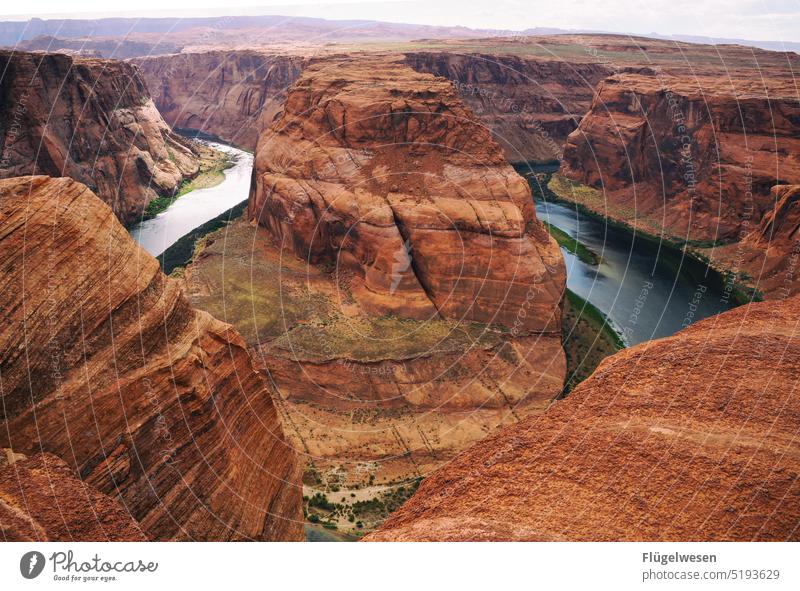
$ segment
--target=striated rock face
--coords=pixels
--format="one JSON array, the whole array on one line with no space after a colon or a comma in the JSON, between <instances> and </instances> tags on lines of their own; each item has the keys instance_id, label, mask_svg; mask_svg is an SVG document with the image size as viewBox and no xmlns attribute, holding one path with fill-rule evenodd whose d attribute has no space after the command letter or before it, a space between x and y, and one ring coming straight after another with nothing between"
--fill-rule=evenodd
<instances>
[{"instance_id":1,"label":"striated rock face","mask_svg":"<svg viewBox=\"0 0 800 591\"><path fill-rule=\"evenodd\" d=\"M751 79L703 75L688 78L665 73L648 75L626 74L612 76L601 84L590 109L577 130L568 137L560 174L580 183L602 191L604 203L593 204L610 215L649 232L692 241L735 241L747 234L746 222L757 223L773 206L772 185L800 181L800 138L797 134L800 116L794 84L790 78L773 77L768 70L764 78L754 75Z\"/></svg>"},{"instance_id":2,"label":"striated rock face","mask_svg":"<svg viewBox=\"0 0 800 591\"><path fill-rule=\"evenodd\" d=\"M760 223L743 225L743 229L752 228L741 241L708 252L713 263L738 273L743 273L750 277L751 283L764 295L765 299L781 299L800 293L800 209L800 185L777 185L772 187L770 194L774 207L766 213Z\"/></svg>"},{"instance_id":3,"label":"striated rock face","mask_svg":"<svg viewBox=\"0 0 800 591\"><path fill-rule=\"evenodd\" d=\"M791 540L800 540L800 447L795 437L800 411L796 387L800 377L800 298L749 305L697 323L669 338L644 343L606 358L590 378L579 385L567 398L552 405L543 415L530 417L473 446L424 481L415 495L368 540L381 540Z\"/></svg>"},{"instance_id":4,"label":"striated rock face","mask_svg":"<svg viewBox=\"0 0 800 591\"><path fill-rule=\"evenodd\" d=\"M139 67L157 106L166 121L175 127L201 131L248 150L254 150L259 134L271 124L286 98L286 90L298 77L304 61L301 57L238 50L234 51L214 51L142 58L132 60Z\"/></svg>"},{"instance_id":5,"label":"striated rock face","mask_svg":"<svg viewBox=\"0 0 800 591\"><path fill-rule=\"evenodd\" d=\"M149 96L145 83L135 67L118 61L75 57L61 54L36 54L17 52L0 52L0 70L2 74L0 121L0 178L34 174L68 176L89 186L114 212L123 223L135 222L149 201L161 194L171 193L185 178L198 173L197 158L187 142L172 132L160 115Z\"/></svg>"},{"instance_id":6,"label":"striated rock face","mask_svg":"<svg viewBox=\"0 0 800 591\"><path fill-rule=\"evenodd\" d=\"M609 68L600 63L582 63L578 61L560 61L522 56L484 53L462 53L441 51L406 53L406 62L415 70L444 77L453 82L460 97L491 132L494 140L500 144L510 162L548 161L561 160L564 140L577 126L581 118L588 110L593 98L595 86L610 73Z\"/></svg>"},{"instance_id":7,"label":"striated rock face","mask_svg":"<svg viewBox=\"0 0 800 591\"><path fill-rule=\"evenodd\" d=\"M437 316L504 325L524 333L558 332L560 299L566 275L558 247L535 217L529 186L506 162L498 145L463 104L448 81L415 72L396 58L372 57L323 59L308 66L289 94L282 117L260 138L247 215L271 231L278 241L312 264L335 264L339 273L352 275L349 287L358 303L370 312L422 319Z\"/></svg>"},{"instance_id":8,"label":"striated rock face","mask_svg":"<svg viewBox=\"0 0 800 591\"><path fill-rule=\"evenodd\" d=\"M542 411L562 390L566 366L559 335L548 333L523 336L497 326L434 317L422 320L371 314L358 305L333 267L313 265L283 250L267 229L239 220L208 236L183 276L192 304L236 326L267 373L277 392L284 432L298 450L306 451L309 471L305 484L327 493L334 486L344 491L350 488L364 501L365 487L378 483L401 487L438 466L500 424L508 424L529 413ZM343 517L339 530L358 529ZM365 518L365 529L375 522Z\"/></svg>"},{"instance_id":9,"label":"striated rock face","mask_svg":"<svg viewBox=\"0 0 800 591\"><path fill-rule=\"evenodd\" d=\"M15 462L7 464L6 457L0 455L0 537L5 541L147 541L146 537L122 503L98 491L78 479L63 460L49 453L39 453L30 457L17 458L9 450L5 450Z\"/></svg>"},{"instance_id":10,"label":"striated rock face","mask_svg":"<svg viewBox=\"0 0 800 591\"><path fill-rule=\"evenodd\" d=\"M136 245L111 213L85 186L70 179L37 176L0 180L0 304L5 321L0 329L0 372L3 376L0 445L27 455L41 450L61 457L90 487L119 499L151 540L293 540L302 538L301 498L295 456L284 442L275 407L238 334L231 327L190 306L177 283L163 276L156 261Z\"/></svg>"}]
</instances>

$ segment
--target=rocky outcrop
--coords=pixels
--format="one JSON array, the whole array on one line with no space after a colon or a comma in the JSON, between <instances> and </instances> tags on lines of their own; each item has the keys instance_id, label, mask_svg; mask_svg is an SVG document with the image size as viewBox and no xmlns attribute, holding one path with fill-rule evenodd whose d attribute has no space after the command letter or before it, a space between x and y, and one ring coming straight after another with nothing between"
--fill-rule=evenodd
<instances>
[{"instance_id":1,"label":"rocky outcrop","mask_svg":"<svg viewBox=\"0 0 800 591\"><path fill-rule=\"evenodd\" d=\"M739 242L705 251L714 265L730 270L735 276L747 276L750 284L767 299L782 299L800 293L800 232L800 185L776 185L771 188L770 197L774 205L766 214L761 221L743 223L742 230L753 229Z\"/></svg>"},{"instance_id":2,"label":"rocky outcrop","mask_svg":"<svg viewBox=\"0 0 800 591\"><path fill-rule=\"evenodd\" d=\"M301 57L240 50L236 51L214 51L142 58L132 61L139 67L157 106L164 119L173 127L197 130L248 150L254 150L259 134L270 125L284 103L287 89L298 77L304 61Z\"/></svg>"},{"instance_id":3,"label":"rocky outcrop","mask_svg":"<svg viewBox=\"0 0 800 591\"><path fill-rule=\"evenodd\" d=\"M793 81L784 77L771 78L769 72L748 79L693 74L692 79L672 73L614 75L603 82L579 128L567 138L561 175L602 192L595 205L609 215L653 234L664 234L679 241L724 242L740 240L748 231L747 222L756 223L773 208L772 185L800 181L800 138L797 133L800 114Z\"/></svg>"},{"instance_id":4,"label":"rocky outcrop","mask_svg":"<svg viewBox=\"0 0 800 591\"><path fill-rule=\"evenodd\" d=\"M638 345L605 359L591 377L541 415L530 417L480 442L424 480L417 493L368 540L420 540L798 540L800 515L800 450L795 435L800 414L800 401L794 388L800 379L799 298L779 302L752 304L697 323L671 337Z\"/></svg>"},{"instance_id":5,"label":"rocky outcrop","mask_svg":"<svg viewBox=\"0 0 800 591\"><path fill-rule=\"evenodd\" d=\"M61 54L34 54L18 52L0 52L0 69L2 76L0 95L0 178L34 174L70 177L87 185L108 204L123 223L135 222L149 201L161 194L171 193L184 179L198 173L198 161L189 144L171 131L158 112L149 96L145 83L135 67L118 61L73 57Z\"/></svg>"},{"instance_id":6,"label":"rocky outcrop","mask_svg":"<svg viewBox=\"0 0 800 591\"><path fill-rule=\"evenodd\" d=\"M7 450L0 450L14 460L9 464L4 453L0 456L0 538L5 541L147 541L145 535L121 503L79 480L63 460L49 453L41 453L28 457L16 455Z\"/></svg>"},{"instance_id":7,"label":"rocky outcrop","mask_svg":"<svg viewBox=\"0 0 800 591\"><path fill-rule=\"evenodd\" d=\"M369 312L422 319L436 316L504 325L522 334L559 331L559 305L566 275L558 247L536 219L527 183L507 164L500 149L457 96L450 82L414 71L396 58L347 57L321 60L308 66L289 94L282 117L260 137L247 215L271 231L278 241L312 264L334 264L340 274L347 274L352 295Z\"/></svg>"},{"instance_id":8,"label":"rocky outcrop","mask_svg":"<svg viewBox=\"0 0 800 591\"><path fill-rule=\"evenodd\" d=\"M333 502L352 495L373 507L387 507L380 499L385 492L407 495L418 479L497 427L546 408L562 391L566 366L560 336L561 296L566 275L559 249L536 219L527 183L505 162L501 149L460 100L449 81L413 71L399 56L338 57L311 62L289 92L283 114L260 138L247 217L208 237L182 276L193 304L237 325L274 386L287 436L308 458L304 481L309 495L337 491ZM370 509L362 528L341 513L338 529L360 534L385 516Z\"/></svg>"},{"instance_id":9,"label":"rocky outcrop","mask_svg":"<svg viewBox=\"0 0 800 591\"><path fill-rule=\"evenodd\" d=\"M406 62L415 70L445 77L453 83L461 99L490 130L495 141L502 146L509 162L561 161L564 141L569 134L575 130L581 118L589 109L596 85L611 73L610 69L601 63L534 58L524 56L483 53L460 53L452 51L406 53Z\"/></svg>"},{"instance_id":10,"label":"rocky outcrop","mask_svg":"<svg viewBox=\"0 0 800 591\"><path fill-rule=\"evenodd\" d=\"M238 334L230 326L190 307L178 283L163 276L156 261L136 245L109 209L83 185L70 179L35 176L0 181L0 303L4 320L0 332L0 372L3 378L0 446L25 455L44 450L63 459L86 484L119 500L151 540L297 540L302 534L296 455L285 443L273 403Z\"/></svg>"}]
</instances>

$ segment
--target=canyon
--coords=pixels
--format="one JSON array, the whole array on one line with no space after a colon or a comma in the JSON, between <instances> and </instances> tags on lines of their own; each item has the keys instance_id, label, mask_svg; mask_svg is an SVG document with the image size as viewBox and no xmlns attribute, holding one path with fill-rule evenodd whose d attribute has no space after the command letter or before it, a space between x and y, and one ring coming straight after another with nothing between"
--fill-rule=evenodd
<instances>
[{"instance_id":1,"label":"canyon","mask_svg":"<svg viewBox=\"0 0 800 591\"><path fill-rule=\"evenodd\" d=\"M283 436L275 405L240 336L231 327L190 306L178 283L163 276L156 261L135 244L111 211L86 186L71 179L31 176L0 180L0 304L5 321L0 332L0 370L3 380L0 446L26 456L40 452L56 455L66 464L53 466L54 474L64 474L66 466L83 484L118 501L150 540L297 540L303 538L298 460ZM39 473L50 468L32 466Z\"/></svg>"},{"instance_id":2,"label":"canyon","mask_svg":"<svg viewBox=\"0 0 800 591\"><path fill-rule=\"evenodd\" d=\"M263 43L240 32L187 30L159 41L175 54L135 56L127 62L51 54L0 53L4 60L1 175L0 188L0 305L9 320L0 334L4 432L0 438L12 461L0 468L0 511L6 536L16 539L302 540L304 522L370 540L797 540L796 380L797 277L800 117L792 75L798 56L735 46L706 46L615 35L362 41ZM588 318L565 290L567 256L537 215L543 197L622 230L708 263L734 284L776 302L746 306L615 354L570 382L564 344L573 358L582 354L562 331ZM119 224L139 219L148 202L198 174L198 147L175 131L212 137L256 153L246 212L190 245L190 261L166 278ZM32 493L46 477L58 478L70 519L59 521L46 493ZM530 177L541 181L535 206L528 182L510 164L558 164L558 173ZM135 42L154 45L160 34L142 33ZM80 527L93 510L103 518ZM62 51L83 52L74 39ZM26 515L19 498L34 497ZM591 281L603 281L598 261Z\"/></svg>"},{"instance_id":3,"label":"canyon","mask_svg":"<svg viewBox=\"0 0 800 591\"><path fill-rule=\"evenodd\" d=\"M800 298L751 304L702 321L668 338L646 342L606 358L592 376L542 414L529 417L470 448L424 480L414 496L366 539L372 541L453 541L470 540L585 541L798 540L800 515L800 450L795 435L800 409L796 388L800 375L800 342L797 338Z\"/></svg>"},{"instance_id":4,"label":"canyon","mask_svg":"<svg viewBox=\"0 0 800 591\"><path fill-rule=\"evenodd\" d=\"M565 369L560 330L565 270L557 244L536 219L528 184L507 163L501 149L445 80L414 71L398 57L330 58L312 59L290 90L280 117L259 138L247 215L257 226L239 220L210 236L181 275L194 305L236 325L278 389L287 436L310 457L305 482L309 490L348 493L372 486L405 487L496 427L543 409L562 391Z\"/></svg>"},{"instance_id":5,"label":"canyon","mask_svg":"<svg viewBox=\"0 0 800 591\"><path fill-rule=\"evenodd\" d=\"M285 101L287 88L299 77L305 58L298 55L285 55L256 51L209 51L163 56L151 56L131 60L138 66L159 111L170 126L200 131L251 152L255 149L259 134L270 125Z\"/></svg>"},{"instance_id":6,"label":"canyon","mask_svg":"<svg viewBox=\"0 0 800 591\"><path fill-rule=\"evenodd\" d=\"M0 178L37 174L70 177L85 184L107 203L124 224L140 218L148 202L160 195L171 194L185 179L195 175L199 168L197 156L189 144L165 123L149 96L145 83L136 68L123 62L47 53L0 52L0 69L2 76L0 95Z\"/></svg>"}]
</instances>

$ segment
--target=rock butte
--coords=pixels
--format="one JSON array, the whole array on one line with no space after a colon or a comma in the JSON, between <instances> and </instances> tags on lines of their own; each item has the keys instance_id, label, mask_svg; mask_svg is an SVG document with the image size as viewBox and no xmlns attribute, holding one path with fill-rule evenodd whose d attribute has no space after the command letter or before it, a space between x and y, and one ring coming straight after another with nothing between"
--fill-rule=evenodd
<instances>
[{"instance_id":1,"label":"rock butte","mask_svg":"<svg viewBox=\"0 0 800 591\"><path fill-rule=\"evenodd\" d=\"M506 162L498 145L458 98L451 84L439 78L415 72L395 58L360 58L323 59L309 65L289 92L282 117L260 138L247 214L302 259L314 264L335 264L340 273L353 273L350 288L356 301L369 312L423 319L441 317L504 325L525 334L559 331L558 309L566 275L558 246L535 217L529 186Z\"/></svg>"},{"instance_id":2,"label":"rock butte","mask_svg":"<svg viewBox=\"0 0 800 591\"><path fill-rule=\"evenodd\" d=\"M297 485L298 467L294 453L284 441L276 410L240 336L228 325L190 307L177 282L163 276L156 261L135 244L113 214L87 187L71 179L36 176L0 180L0 304L5 321L0 329L0 371L3 377L0 446L28 455L42 450L60 457L88 485L119 500L151 540L296 540L302 538L301 492Z\"/></svg>"},{"instance_id":3,"label":"rock butte","mask_svg":"<svg viewBox=\"0 0 800 591\"><path fill-rule=\"evenodd\" d=\"M24 456L16 457L9 453L14 461L8 464L4 455L0 457L0 535L4 541L146 541L147 539L137 523L119 501L99 492L79 479L60 458L48 453L39 453L28 458Z\"/></svg>"},{"instance_id":4,"label":"rock butte","mask_svg":"<svg viewBox=\"0 0 800 591\"><path fill-rule=\"evenodd\" d=\"M0 178L37 174L68 176L87 185L108 204L123 223L130 223L140 217L148 202L159 195L171 193L184 179L198 173L198 160L187 141L172 132L157 110L137 69L129 64L113 60L80 58L59 54L40 54L0 51L0 70L2 74L0 121Z\"/></svg>"},{"instance_id":5,"label":"rock butte","mask_svg":"<svg viewBox=\"0 0 800 591\"><path fill-rule=\"evenodd\" d=\"M367 539L378 541L423 540L658 540L800 540L800 449L795 436L800 414L800 399L796 390L800 375L800 298L785 301L753 304L704 320L668 338L647 342L609 357L566 398L554 404L542 415L532 416L478 443L425 479L415 495Z\"/></svg>"},{"instance_id":6,"label":"rock butte","mask_svg":"<svg viewBox=\"0 0 800 591\"><path fill-rule=\"evenodd\" d=\"M561 297L566 275L558 247L536 219L527 183L506 163L501 149L463 104L448 81L412 70L399 58L332 58L312 61L289 92L283 114L259 140L248 214L259 226L238 222L215 236L186 271L185 280L194 305L229 319L243 332L280 393L287 435L308 453L318 470L346 468L348 483L366 483L365 463L376 467L386 481L422 475L498 425L542 409L561 392L566 368L560 338Z\"/></svg>"}]
</instances>

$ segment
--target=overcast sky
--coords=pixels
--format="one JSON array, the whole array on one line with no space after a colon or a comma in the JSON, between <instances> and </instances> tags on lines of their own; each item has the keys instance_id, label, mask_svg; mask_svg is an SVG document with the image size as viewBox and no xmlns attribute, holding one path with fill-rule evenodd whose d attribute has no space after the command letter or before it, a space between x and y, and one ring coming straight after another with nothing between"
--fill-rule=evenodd
<instances>
[{"instance_id":1,"label":"overcast sky","mask_svg":"<svg viewBox=\"0 0 800 591\"><path fill-rule=\"evenodd\" d=\"M434 0L341 2L337 0L309 2L286 0L178 0L138 0L126 4L137 9L112 12L108 0L28 0L16 3L5 2L0 13L7 13L0 20L27 18L31 16L49 17L152 16L195 16L227 14L273 14L311 16L334 19L365 19L437 25L461 25L474 28L523 29L537 27L554 27L568 29L587 29L644 34L648 33L701 35L711 37L800 42L800 0L529 0ZM69 6L71 13L63 13L65 5Z\"/></svg>"}]
</instances>

